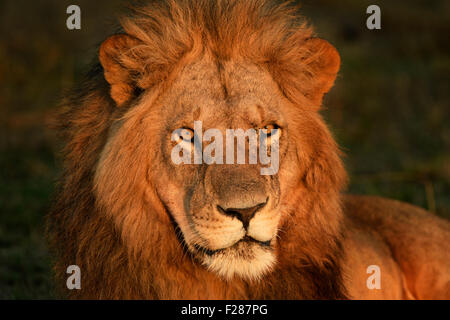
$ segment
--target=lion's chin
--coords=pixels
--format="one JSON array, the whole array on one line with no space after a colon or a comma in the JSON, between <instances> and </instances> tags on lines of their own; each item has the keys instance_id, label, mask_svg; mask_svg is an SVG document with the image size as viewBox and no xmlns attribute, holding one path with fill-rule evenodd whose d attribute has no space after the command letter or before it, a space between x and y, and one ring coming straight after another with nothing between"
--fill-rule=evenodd
<instances>
[{"instance_id":1,"label":"lion's chin","mask_svg":"<svg viewBox=\"0 0 450 320\"><path fill-rule=\"evenodd\" d=\"M269 273L276 261L275 254L271 248L262 246L256 243L240 242L229 248L227 248L213 254L202 254L200 258L203 265L207 267L210 271L215 273L226 280L230 280L235 277L238 277L246 280L255 281L259 280L264 275Z\"/></svg>"}]
</instances>

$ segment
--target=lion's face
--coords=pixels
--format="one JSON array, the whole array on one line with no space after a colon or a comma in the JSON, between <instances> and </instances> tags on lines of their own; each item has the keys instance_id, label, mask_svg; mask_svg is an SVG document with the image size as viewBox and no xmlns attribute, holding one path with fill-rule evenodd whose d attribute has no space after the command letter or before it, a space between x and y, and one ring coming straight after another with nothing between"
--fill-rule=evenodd
<instances>
[{"instance_id":1,"label":"lion's face","mask_svg":"<svg viewBox=\"0 0 450 320\"><path fill-rule=\"evenodd\" d=\"M292 250L290 246L278 242L289 227L301 229L307 238L309 226L318 226L330 234L336 233L335 225L328 224L327 217L309 214L317 204L309 200L308 193L328 195L338 189L344 177L336 146L317 112L323 96L332 87L340 62L338 52L326 41L310 37L309 31L301 28L284 40L270 29L258 36L249 33L238 43L224 46L218 35L209 38L200 33L194 37L166 38L174 47L159 47L158 35L144 36L150 29L130 23L127 28L134 36L122 34L110 37L101 46L99 56L109 88L110 95L118 110L105 146L100 156L95 174L95 190L98 203L107 210L128 246L142 250L163 238L171 219L175 227L172 241L176 236L198 263L225 279L234 278L257 279L272 269L283 250ZM270 134L256 139L259 149L258 162L252 162L249 155L250 143L244 145L245 160L241 162L235 148L228 150L228 130L246 132L252 129L259 133L265 128ZM180 146L189 151L188 157L193 163L173 161L174 150ZM276 141L275 154L270 147L270 164L261 160L261 144L270 145ZM142 235L152 231L152 209L157 223L168 223L152 237ZM223 164L205 161L205 150L214 158L222 151ZM210 148L216 141L218 133L223 139L223 148ZM253 50L246 43L257 40L263 41ZM271 174L264 175L261 170L268 167L276 168ZM200 162L195 161L196 149L201 148ZM202 143L195 144L197 135L203 135ZM144 92L135 97L136 88ZM223 35L225 40L232 32ZM208 136L212 129L216 134Z\"/></svg>"},{"instance_id":2,"label":"lion's face","mask_svg":"<svg viewBox=\"0 0 450 320\"><path fill-rule=\"evenodd\" d=\"M161 109L164 124L159 143L164 170L155 176L157 193L177 225L187 248L203 265L225 278L230 278L236 275L245 278L257 278L270 269L276 260L274 249L280 217L280 174L261 175L261 163L249 164L247 152L245 164L216 164L174 164L171 158L172 151L178 142L172 138L172 133L180 128L191 131L195 121L201 121L203 132L212 128L219 130L225 139L227 129L246 129L278 128L277 136L270 139L278 139L279 149L279 159L281 170L287 147L288 132L287 123L280 106L283 102L275 84L268 74L255 66L235 63L230 63L219 66L206 58L185 68L173 85L160 100L157 107ZM211 142L203 142L204 149ZM191 143L190 138L180 143Z\"/></svg>"}]
</instances>

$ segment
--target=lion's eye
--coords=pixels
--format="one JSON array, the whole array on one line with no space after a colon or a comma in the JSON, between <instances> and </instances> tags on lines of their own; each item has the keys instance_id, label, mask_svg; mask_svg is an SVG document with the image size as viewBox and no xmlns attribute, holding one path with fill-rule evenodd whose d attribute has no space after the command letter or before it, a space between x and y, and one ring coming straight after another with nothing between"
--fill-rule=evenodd
<instances>
[{"instance_id":1,"label":"lion's eye","mask_svg":"<svg viewBox=\"0 0 450 320\"><path fill-rule=\"evenodd\" d=\"M267 138L279 138L281 134L281 129L278 125L274 124L269 124L271 125L267 125L262 128L264 133L266 134Z\"/></svg>"},{"instance_id":2,"label":"lion's eye","mask_svg":"<svg viewBox=\"0 0 450 320\"><path fill-rule=\"evenodd\" d=\"M176 137L175 141L179 142L182 141L186 143L194 143L194 133L193 129L189 128L180 128L175 131L175 135Z\"/></svg>"}]
</instances>

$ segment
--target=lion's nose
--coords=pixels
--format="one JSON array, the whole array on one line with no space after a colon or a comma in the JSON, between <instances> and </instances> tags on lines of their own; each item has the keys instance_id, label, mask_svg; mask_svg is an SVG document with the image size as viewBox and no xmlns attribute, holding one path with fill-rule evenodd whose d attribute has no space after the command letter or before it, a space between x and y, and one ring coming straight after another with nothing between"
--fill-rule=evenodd
<instances>
[{"instance_id":1,"label":"lion's nose","mask_svg":"<svg viewBox=\"0 0 450 320\"><path fill-rule=\"evenodd\" d=\"M218 208L219 212L228 216L234 217L238 219L242 222L245 229L247 229L250 221L255 215L258 211L262 209L267 203L267 199L266 202L258 204L258 205L252 207L244 208L223 208L219 205Z\"/></svg>"}]
</instances>

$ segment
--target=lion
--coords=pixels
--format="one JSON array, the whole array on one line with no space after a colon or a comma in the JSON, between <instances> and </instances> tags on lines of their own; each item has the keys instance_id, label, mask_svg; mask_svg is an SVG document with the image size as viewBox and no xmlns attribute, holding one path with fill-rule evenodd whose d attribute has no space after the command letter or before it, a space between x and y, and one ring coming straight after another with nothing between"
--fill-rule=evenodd
<instances>
[{"instance_id":1,"label":"lion","mask_svg":"<svg viewBox=\"0 0 450 320\"><path fill-rule=\"evenodd\" d=\"M341 158L342 154L320 114L323 97L332 87L340 67L340 55L330 43L316 36L295 3L264 0L169 0L149 1L121 18L122 31L109 37L100 46L97 63L76 92L65 99L61 125L66 141L63 172L56 201L47 219L49 242L54 255L56 280L63 297L79 299L450 299L450 223L426 211L402 202L375 197L344 195L347 177ZM268 133L264 139L278 139L279 169L275 175L261 175L261 164L175 164L170 157L175 143L170 134L179 127L191 134L193 121L202 121L203 129L214 128L220 132L230 129L264 128ZM81 290L68 290L66 268L75 264L81 269ZM193 140L177 137L189 146Z\"/></svg>"}]
</instances>

